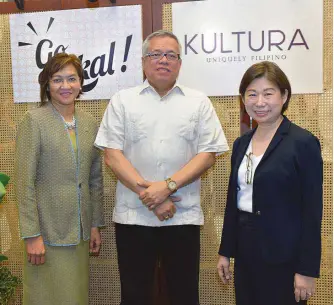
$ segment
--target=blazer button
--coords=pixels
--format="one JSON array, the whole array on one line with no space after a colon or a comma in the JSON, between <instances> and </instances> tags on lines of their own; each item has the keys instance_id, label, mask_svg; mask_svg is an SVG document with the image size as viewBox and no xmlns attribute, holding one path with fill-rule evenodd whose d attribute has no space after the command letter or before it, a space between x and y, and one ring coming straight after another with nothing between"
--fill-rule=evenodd
<instances>
[{"instance_id":1,"label":"blazer button","mask_svg":"<svg viewBox=\"0 0 334 305\"><path fill-rule=\"evenodd\" d=\"M79 188L81 188L81 183L79 183Z\"/></svg>"},{"instance_id":2,"label":"blazer button","mask_svg":"<svg viewBox=\"0 0 334 305\"><path fill-rule=\"evenodd\" d=\"M261 212L260 211L256 211L256 215L260 216L261 214Z\"/></svg>"}]
</instances>

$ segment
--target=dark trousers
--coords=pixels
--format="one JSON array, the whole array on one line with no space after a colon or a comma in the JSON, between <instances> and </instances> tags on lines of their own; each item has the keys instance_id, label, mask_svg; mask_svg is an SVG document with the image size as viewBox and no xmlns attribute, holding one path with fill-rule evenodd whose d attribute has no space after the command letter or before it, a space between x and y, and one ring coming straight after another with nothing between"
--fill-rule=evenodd
<instances>
[{"instance_id":1,"label":"dark trousers","mask_svg":"<svg viewBox=\"0 0 334 305\"><path fill-rule=\"evenodd\" d=\"M121 305L149 305L153 304L153 293L155 269L158 259L162 265L166 278L169 299L171 305L199 305L198 287L199 279L200 241L200 226L191 225L158 227L149 227L133 225L128 225L116 224L116 241L118 256L118 260L121 284Z\"/></svg>"},{"instance_id":2,"label":"dark trousers","mask_svg":"<svg viewBox=\"0 0 334 305\"><path fill-rule=\"evenodd\" d=\"M254 219L255 215L247 212L239 212L238 223L238 239L237 254L235 258L235 266L234 275L236 298L236 305L243 305L306 305L306 301L296 302L294 296L294 267L293 263L274 264L269 264L263 261L260 247L256 235L256 230L254 224Z\"/></svg>"}]
</instances>

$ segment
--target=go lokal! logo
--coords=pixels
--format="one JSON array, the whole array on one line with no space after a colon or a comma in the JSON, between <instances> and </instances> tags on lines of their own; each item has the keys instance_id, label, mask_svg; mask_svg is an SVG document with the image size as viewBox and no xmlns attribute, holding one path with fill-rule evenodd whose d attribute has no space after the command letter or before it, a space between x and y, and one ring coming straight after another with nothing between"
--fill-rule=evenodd
<instances>
[{"instance_id":1,"label":"go lokal! logo","mask_svg":"<svg viewBox=\"0 0 334 305\"><path fill-rule=\"evenodd\" d=\"M114 41L110 43L109 54L104 54L96 57L92 60L88 60L83 61L83 54L78 56L82 63L84 71L84 80L90 80L94 79L93 81L87 84L83 85L82 90L84 92L88 92L94 89L98 82L99 76L103 77L108 73L109 75L113 75L115 71L113 68L113 64L116 42ZM55 47L53 42L49 39L42 39L37 45L35 55L35 60L36 64L39 69L43 69L48 59L57 54L63 52L65 52L68 46L60 45ZM131 44L132 38L132 34L126 37L126 42L123 59L123 65L121 66L121 70L124 74L127 68L126 64ZM48 54L48 58L44 63L42 60L41 54L47 50L49 50ZM46 33L48 32L56 18L50 17L48 27ZM27 26L38 36L36 31L31 22L27 22ZM29 45L33 45L31 43L19 42L17 46L21 47ZM109 55L108 63L106 65L106 56Z\"/></svg>"}]
</instances>

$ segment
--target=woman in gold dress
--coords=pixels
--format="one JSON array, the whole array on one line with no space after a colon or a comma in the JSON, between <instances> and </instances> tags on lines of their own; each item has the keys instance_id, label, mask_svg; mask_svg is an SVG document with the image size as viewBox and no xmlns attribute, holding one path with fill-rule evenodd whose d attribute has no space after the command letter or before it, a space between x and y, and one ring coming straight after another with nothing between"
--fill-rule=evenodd
<instances>
[{"instance_id":1,"label":"woman in gold dress","mask_svg":"<svg viewBox=\"0 0 334 305\"><path fill-rule=\"evenodd\" d=\"M82 93L83 71L80 60L74 55L61 53L49 59L39 77L41 106L26 113L18 128L15 160L16 186L20 223L21 235L25 243L24 284L24 305L88 305L89 267L89 252L98 253L101 241L99 227L104 226L103 209L103 186L101 168L101 158L97 149L93 146L98 126L94 118L75 106L75 100Z\"/></svg>"}]
</instances>

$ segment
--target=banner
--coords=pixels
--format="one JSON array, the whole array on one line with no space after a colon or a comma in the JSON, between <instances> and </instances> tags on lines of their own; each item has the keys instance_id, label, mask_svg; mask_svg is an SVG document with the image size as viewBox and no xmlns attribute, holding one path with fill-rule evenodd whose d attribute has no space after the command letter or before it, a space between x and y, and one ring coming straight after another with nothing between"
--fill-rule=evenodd
<instances>
[{"instance_id":1,"label":"banner","mask_svg":"<svg viewBox=\"0 0 334 305\"><path fill-rule=\"evenodd\" d=\"M172 12L173 32L179 39L182 46L182 66L179 78L180 83L200 90L211 96L238 95L238 88L243 74L252 64L262 61L272 61L278 64L287 75L292 85L292 93L321 93L323 89L323 2L311 0L283 0L279 1L257 0L240 0L232 1L208 0L210 1L177 3L172 3Z\"/></svg>"},{"instance_id":2,"label":"banner","mask_svg":"<svg viewBox=\"0 0 334 305\"><path fill-rule=\"evenodd\" d=\"M99 99L108 99L116 92L121 89L135 86L142 83L142 66L141 62L142 30L141 5L130 6L84 9L17 14L10 15L10 28L13 86L15 103L32 102L39 102L39 91L38 76L45 65L47 59L57 53L63 52L76 54L82 62L84 70L84 82L82 99L86 100Z\"/></svg>"}]
</instances>

